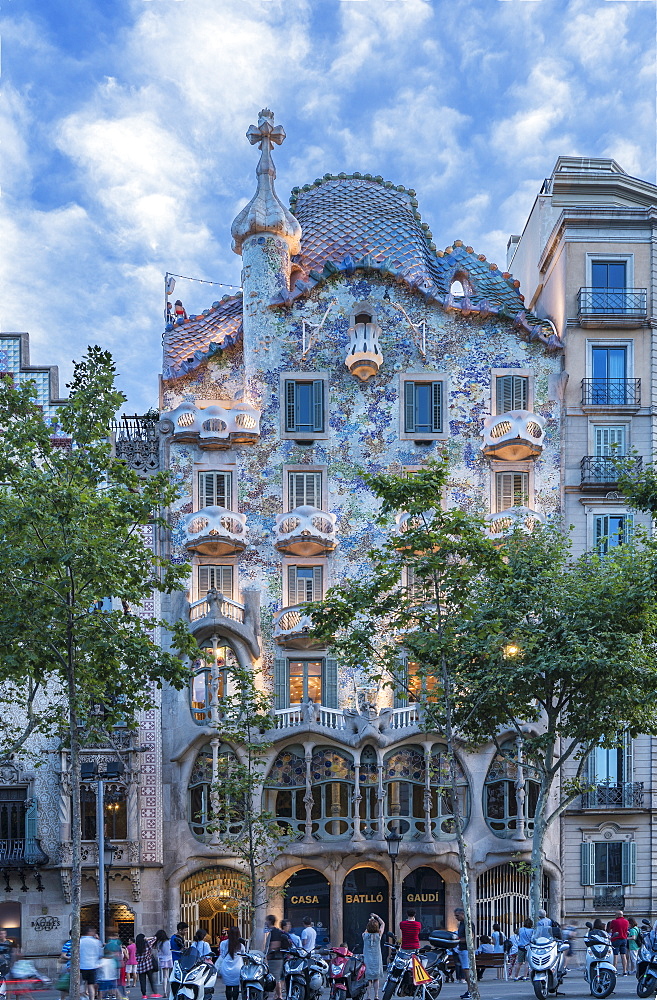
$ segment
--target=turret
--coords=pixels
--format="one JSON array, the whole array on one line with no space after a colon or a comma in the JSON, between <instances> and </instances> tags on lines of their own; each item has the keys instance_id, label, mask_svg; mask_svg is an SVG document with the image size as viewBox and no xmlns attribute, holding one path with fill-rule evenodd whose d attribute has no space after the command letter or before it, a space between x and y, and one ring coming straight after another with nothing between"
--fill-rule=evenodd
<instances>
[{"instance_id":1,"label":"turret","mask_svg":"<svg viewBox=\"0 0 657 1000\"><path fill-rule=\"evenodd\" d=\"M252 145L258 143L261 154L256 170L257 188L255 195L235 219L232 225L233 251L243 256L242 277L245 375L249 393L253 397L259 395L253 381L254 372L263 366L263 354L267 349L270 337L275 334L276 318L269 307L271 300L282 292L288 293L290 276L290 257L300 251L301 228L298 221L282 203L275 192L274 183L276 172L271 153L274 145L281 145L286 136L282 126L274 124L274 113L267 108L260 112L257 126L251 126L245 134Z\"/></svg>"}]
</instances>

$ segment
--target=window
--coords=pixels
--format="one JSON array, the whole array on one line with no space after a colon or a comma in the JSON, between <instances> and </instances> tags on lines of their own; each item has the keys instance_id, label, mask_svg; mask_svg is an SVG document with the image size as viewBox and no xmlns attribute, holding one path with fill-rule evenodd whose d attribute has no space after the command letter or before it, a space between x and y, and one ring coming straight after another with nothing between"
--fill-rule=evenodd
<instances>
[{"instance_id":1,"label":"window","mask_svg":"<svg viewBox=\"0 0 657 1000\"><path fill-rule=\"evenodd\" d=\"M215 589L225 597L231 600L233 599L233 571L234 567L231 565L203 565L198 567L198 599L200 600L206 596L209 590Z\"/></svg>"},{"instance_id":2,"label":"window","mask_svg":"<svg viewBox=\"0 0 657 1000\"><path fill-rule=\"evenodd\" d=\"M194 661L191 670L189 693L190 708L193 720L200 725L206 724L211 720L213 707L218 706L226 692L227 678L230 670L238 666L237 658L231 646L222 644L216 648L216 654L213 647L206 647L201 657Z\"/></svg>"},{"instance_id":3,"label":"window","mask_svg":"<svg viewBox=\"0 0 657 1000\"><path fill-rule=\"evenodd\" d=\"M582 805L586 808L616 808L641 807L643 803L643 783L633 783L633 741L629 733L625 731L618 747L599 746L590 753L587 763L587 777L591 787L582 797Z\"/></svg>"},{"instance_id":4,"label":"window","mask_svg":"<svg viewBox=\"0 0 657 1000\"><path fill-rule=\"evenodd\" d=\"M311 566L289 565L288 570L288 606L319 600L323 599L323 566Z\"/></svg>"},{"instance_id":5,"label":"window","mask_svg":"<svg viewBox=\"0 0 657 1000\"><path fill-rule=\"evenodd\" d=\"M496 511L502 511L517 506L529 506L529 474L525 472L498 472L495 477L496 493Z\"/></svg>"},{"instance_id":6,"label":"window","mask_svg":"<svg viewBox=\"0 0 657 1000\"><path fill-rule=\"evenodd\" d=\"M594 453L596 457L624 457L626 453L626 425L620 425L614 426L610 425L599 425L593 427L594 437Z\"/></svg>"},{"instance_id":7,"label":"window","mask_svg":"<svg viewBox=\"0 0 657 1000\"><path fill-rule=\"evenodd\" d=\"M438 381L426 382L404 381L404 430L406 434L413 434L417 435L441 433L443 428L442 415L442 382Z\"/></svg>"},{"instance_id":8,"label":"window","mask_svg":"<svg viewBox=\"0 0 657 1000\"><path fill-rule=\"evenodd\" d=\"M219 506L228 509L232 509L232 473L223 471L199 472L199 509L209 506Z\"/></svg>"},{"instance_id":9,"label":"window","mask_svg":"<svg viewBox=\"0 0 657 1000\"><path fill-rule=\"evenodd\" d=\"M427 603L435 600L434 580L432 576L424 577L420 576L414 567L408 566L406 569L406 588L408 597L420 603Z\"/></svg>"},{"instance_id":10,"label":"window","mask_svg":"<svg viewBox=\"0 0 657 1000\"><path fill-rule=\"evenodd\" d=\"M484 806L487 825L498 837L513 837L518 827L518 817L521 810L526 836L532 832L540 784L529 777L526 770L522 774L522 793L519 797L517 785L522 759L518 762L518 751L513 741L506 741L495 756L486 777L484 791Z\"/></svg>"},{"instance_id":11,"label":"window","mask_svg":"<svg viewBox=\"0 0 657 1000\"><path fill-rule=\"evenodd\" d=\"M395 679L394 696L394 707L399 708L404 707L410 703L426 702L435 703L438 691L438 678L434 675L429 675L421 669L420 665L417 661L404 658L399 661L398 673Z\"/></svg>"},{"instance_id":12,"label":"window","mask_svg":"<svg viewBox=\"0 0 657 1000\"><path fill-rule=\"evenodd\" d=\"M285 432L296 432L304 434L320 433L324 432L324 381L319 379L305 381L299 380L285 380Z\"/></svg>"},{"instance_id":13,"label":"window","mask_svg":"<svg viewBox=\"0 0 657 1000\"><path fill-rule=\"evenodd\" d=\"M338 667L337 660L330 658L302 659L281 659L274 660L274 700L276 709L284 709L295 704L301 704L310 700L316 705L320 705L326 708L338 708L337 686L338 682Z\"/></svg>"},{"instance_id":14,"label":"window","mask_svg":"<svg viewBox=\"0 0 657 1000\"><path fill-rule=\"evenodd\" d=\"M321 509L322 505L322 471L289 471L288 476L288 505L290 510L300 506L306 505Z\"/></svg>"},{"instance_id":15,"label":"window","mask_svg":"<svg viewBox=\"0 0 657 1000\"><path fill-rule=\"evenodd\" d=\"M235 756L229 747L223 746L217 747L216 771L213 762L213 747L208 743L200 749L193 766L188 787L188 822L195 837L205 842L209 841L212 837L233 836L240 833L243 823L244 807L238 796L231 799L230 790L230 772Z\"/></svg>"},{"instance_id":16,"label":"window","mask_svg":"<svg viewBox=\"0 0 657 1000\"><path fill-rule=\"evenodd\" d=\"M623 405L634 400L628 397L627 370L627 348L619 346L608 347L592 346L592 372L591 397L589 402L595 405Z\"/></svg>"},{"instance_id":17,"label":"window","mask_svg":"<svg viewBox=\"0 0 657 1000\"><path fill-rule=\"evenodd\" d=\"M0 842L19 841L25 841L25 820L27 793L27 787L1 787L0 792Z\"/></svg>"},{"instance_id":18,"label":"window","mask_svg":"<svg viewBox=\"0 0 657 1000\"><path fill-rule=\"evenodd\" d=\"M368 324L372 322L372 318L371 314L363 312L355 316L354 324Z\"/></svg>"},{"instance_id":19,"label":"window","mask_svg":"<svg viewBox=\"0 0 657 1000\"><path fill-rule=\"evenodd\" d=\"M127 840L127 804L125 788L106 784L104 791L104 815L105 837L111 840ZM80 791L82 840L97 840L97 816L96 793L95 789L83 786Z\"/></svg>"},{"instance_id":20,"label":"window","mask_svg":"<svg viewBox=\"0 0 657 1000\"><path fill-rule=\"evenodd\" d=\"M528 410L529 388L529 380L528 376L508 375L496 377L496 411L497 415L519 409Z\"/></svg>"},{"instance_id":21,"label":"window","mask_svg":"<svg viewBox=\"0 0 657 1000\"><path fill-rule=\"evenodd\" d=\"M292 745L280 750L266 779L264 793L265 809L276 817L276 824L285 831L286 835L294 839L299 839L305 833L306 811L304 799L306 786L306 765L304 748L299 745Z\"/></svg>"},{"instance_id":22,"label":"window","mask_svg":"<svg viewBox=\"0 0 657 1000\"><path fill-rule=\"evenodd\" d=\"M626 298L625 294L626 284L626 261L592 261L591 266L592 294L592 308L594 312L616 313L625 311Z\"/></svg>"},{"instance_id":23,"label":"window","mask_svg":"<svg viewBox=\"0 0 657 1000\"><path fill-rule=\"evenodd\" d=\"M581 885L622 886L636 884L636 845L634 841L610 841L586 842L581 844Z\"/></svg>"},{"instance_id":24,"label":"window","mask_svg":"<svg viewBox=\"0 0 657 1000\"><path fill-rule=\"evenodd\" d=\"M600 554L604 555L612 548L622 544L627 544L631 536L633 524L633 515L625 513L617 514L602 514L594 516L594 544Z\"/></svg>"}]
</instances>

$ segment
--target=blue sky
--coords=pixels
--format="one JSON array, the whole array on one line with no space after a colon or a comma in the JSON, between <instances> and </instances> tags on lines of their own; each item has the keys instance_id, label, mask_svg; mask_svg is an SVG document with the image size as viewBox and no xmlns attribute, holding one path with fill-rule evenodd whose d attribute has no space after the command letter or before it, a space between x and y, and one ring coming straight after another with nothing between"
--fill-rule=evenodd
<instances>
[{"instance_id":1,"label":"blue sky","mask_svg":"<svg viewBox=\"0 0 657 1000\"><path fill-rule=\"evenodd\" d=\"M289 138L275 154L280 196L326 172L368 171L417 189L420 209L440 248L459 238L502 266L509 233L519 232L541 183L558 155L613 156L627 172L655 182L655 0L174 0L6 0L2 6L2 98L0 116L2 331L30 331L33 363L58 363L64 381L87 344L97 342L114 353L131 413L157 404L157 374L161 368L163 277L165 270L239 285L240 260L230 249L229 224L253 192L256 153L243 136L262 106L272 107ZM180 280L176 290L190 312L201 311L226 290Z\"/></svg>"}]
</instances>

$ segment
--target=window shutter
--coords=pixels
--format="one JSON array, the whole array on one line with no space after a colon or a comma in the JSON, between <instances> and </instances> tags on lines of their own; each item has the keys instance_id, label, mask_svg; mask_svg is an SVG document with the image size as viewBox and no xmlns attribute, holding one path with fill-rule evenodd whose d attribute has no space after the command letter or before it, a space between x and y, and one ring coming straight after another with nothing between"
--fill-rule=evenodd
<instances>
[{"instance_id":1,"label":"window shutter","mask_svg":"<svg viewBox=\"0 0 657 1000\"><path fill-rule=\"evenodd\" d=\"M521 472L505 472L496 474L496 503L498 512L517 505L528 505L528 474Z\"/></svg>"},{"instance_id":2,"label":"window shutter","mask_svg":"<svg viewBox=\"0 0 657 1000\"><path fill-rule=\"evenodd\" d=\"M199 599L203 598L211 588L210 582L210 567L206 566L200 566L198 570L198 587Z\"/></svg>"},{"instance_id":3,"label":"window shutter","mask_svg":"<svg viewBox=\"0 0 657 1000\"><path fill-rule=\"evenodd\" d=\"M633 782L633 740L627 729L623 735L623 769L622 782Z\"/></svg>"},{"instance_id":4,"label":"window shutter","mask_svg":"<svg viewBox=\"0 0 657 1000\"><path fill-rule=\"evenodd\" d=\"M313 383L313 397L314 431L319 432L323 432L324 428L324 384L322 380L315 380Z\"/></svg>"},{"instance_id":5,"label":"window shutter","mask_svg":"<svg viewBox=\"0 0 657 1000\"><path fill-rule=\"evenodd\" d=\"M415 383L407 381L404 386L405 433L411 433L415 432Z\"/></svg>"},{"instance_id":6,"label":"window shutter","mask_svg":"<svg viewBox=\"0 0 657 1000\"><path fill-rule=\"evenodd\" d=\"M324 659L323 668L322 695L322 702L325 707L336 709L338 708L338 663L336 659L332 658Z\"/></svg>"},{"instance_id":7,"label":"window shutter","mask_svg":"<svg viewBox=\"0 0 657 1000\"><path fill-rule=\"evenodd\" d=\"M232 478L230 472L201 472L199 476L199 508L216 505L230 509L232 505Z\"/></svg>"},{"instance_id":8,"label":"window shutter","mask_svg":"<svg viewBox=\"0 0 657 1000\"><path fill-rule=\"evenodd\" d=\"M408 684L409 680L408 665L408 658L405 657L400 659L395 681L394 694L394 708L400 708L405 707L408 703Z\"/></svg>"},{"instance_id":9,"label":"window shutter","mask_svg":"<svg viewBox=\"0 0 657 1000\"><path fill-rule=\"evenodd\" d=\"M275 709L284 709L289 707L289 682L288 663L287 659L281 658L277 658L274 662L274 705Z\"/></svg>"},{"instance_id":10,"label":"window shutter","mask_svg":"<svg viewBox=\"0 0 657 1000\"><path fill-rule=\"evenodd\" d=\"M527 409L528 397L528 377L509 375L496 378L496 410L497 414L519 409Z\"/></svg>"},{"instance_id":11,"label":"window shutter","mask_svg":"<svg viewBox=\"0 0 657 1000\"><path fill-rule=\"evenodd\" d=\"M300 602L298 596L298 590L296 566L290 565L288 568L288 605L292 606Z\"/></svg>"},{"instance_id":12,"label":"window shutter","mask_svg":"<svg viewBox=\"0 0 657 1000\"><path fill-rule=\"evenodd\" d=\"M581 845L581 876L580 880L582 885L593 885L595 876L595 846L593 843L583 842Z\"/></svg>"},{"instance_id":13,"label":"window shutter","mask_svg":"<svg viewBox=\"0 0 657 1000\"><path fill-rule=\"evenodd\" d=\"M622 842L622 882L623 886L634 885L636 882L636 841Z\"/></svg>"},{"instance_id":14,"label":"window shutter","mask_svg":"<svg viewBox=\"0 0 657 1000\"><path fill-rule=\"evenodd\" d=\"M318 601L323 599L323 570L321 566L315 566L313 569L313 600Z\"/></svg>"},{"instance_id":15,"label":"window shutter","mask_svg":"<svg viewBox=\"0 0 657 1000\"><path fill-rule=\"evenodd\" d=\"M590 784L595 785L597 784L596 762L596 749L593 749L589 754L586 765L586 779Z\"/></svg>"},{"instance_id":16,"label":"window shutter","mask_svg":"<svg viewBox=\"0 0 657 1000\"><path fill-rule=\"evenodd\" d=\"M596 547L600 547L601 543L601 539L606 537L608 533L606 524L607 518L603 515L596 515L594 519L594 543Z\"/></svg>"},{"instance_id":17,"label":"window shutter","mask_svg":"<svg viewBox=\"0 0 657 1000\"><path fill-rule=\"evenodd\" d=\"M442 382L432 382L432 431L438 433L442 431Z\"/></svg>"},{"instance_id":18,"label":"window shutter","mask_svg":"<svg viewBox=\"0 0 657 1000\"><path fill-rule=\"evenodd\" d=\"M624 522L623 541L626 544L630 542L632 537L633 531L633 514L626 514L624 518Z\"/></svg>"},{"instance_id":19,"label":"window shutter","mask_svg":"<svg viewBox=\"0 0 657 1000\"><path fill-rule=\"evenodd\" d=\"M292 380L285 381L285 400L286 412L285 423L286 431L289 432L296 430L296 383Z\"/></svg>"}]
</instances>

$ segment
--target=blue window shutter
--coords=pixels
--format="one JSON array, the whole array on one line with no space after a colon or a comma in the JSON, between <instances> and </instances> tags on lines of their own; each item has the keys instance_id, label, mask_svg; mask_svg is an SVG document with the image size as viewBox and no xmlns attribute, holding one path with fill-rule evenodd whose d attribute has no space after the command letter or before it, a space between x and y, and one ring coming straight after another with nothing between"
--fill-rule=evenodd
<instances>
[{"instance_id":1,"label":"blue window shutter","mask_svg":"<svg viewBox=\"0 0 657 1000\"><path fill-rule=\"evenodd\" d=\"M289 707L289 687L288 664L287 659L281 658L276 658L274 664L274 705L275 709L283 709Z\"/></svg>"},{"instance_id":2,"label":"blue window shutter","mask_svg":"<svg viewBox=\"0 0 657 1000\"><path fill-rule=\"evenodd\" d=\"M624 524L623 541L625 544L629 544L632 538L633 532L633 514L626 514L625 517Z\"/></svg>"},{"instance_id":3,"label":"blue window shutter","mask_svg":"<svg viewBox=\"0 0 657 1000\"><path fill-rule=\"evenodd\" d=\"M438 433L442 431L442 382L432 382L432 431Z\"/></svg>"},{"instance_id":4,"label":"blue window shutter","mask_svg":"<svg viewBox=\"0 0 657 1000\"><path fill-rule=\"evenodd\" d=\"M415 430L415 382L404 382L404 428L406 433L413 433Z\"/></svg>"},{"instance_id":5,"label":"blue window shutter","mask_svg":"<svg viewBox=\"0 0 657 1000\"><path fill-rule=\"evenodd\" d=\"M324 382L321 380L315 380L313 383L313 397L314 431L319 432L324 432Z\"/></svg>"},{"instance_id":6,"label":"blue window shutter","mask_svg":"<svg viewBox=\"0 0 657 1000\"><path fill-rule=\"evenodd\" d=\"M582 885L593 885L595 873L594 870L594 852L595 846L593 843L583 842L581 845L581 876L580 880Z\"/></svg>"},{"instance_id":7,"label":"blue window shutter","mask_svg":"<svg viewBox=\"0 0 657 1000\"><path fill-rule=\"evenodd\" d=\"M636 841L622 842L622 883L624 886L636 884Z\"/></svg>"},{"instance_id":8,"label":"blue window shutter","mask_svg":"<svg viewBox=\"0 0 657 1000\"><path fill-rule=\"evenodd\" d=\"M296 427L296 383L292 380L286 380L285 385L285 404L286 408L285 427L287 432L295 431Z\"/></svg>"},{"instance_id":9,"label":"blue window shutter","mask_svg":"<svg viewBox=\"0 0 657 1000\"><path fill-rule=\"evenodd\" d=\"M396 679L395 677L394 698L394 708L406 707L408 703L408 659L405 657L400 659Z\"/></svg>"},{"instance_id":10,"label":"blue window shutter","mask_svg":"<svg viewBox=\"0 0 657 1000\"><path fill-rule=\"evenodd\" d=\"M338 708L338 661L333 658L328 658L324 660L323 667L322 702L325 707L336 709Z\"/></svg>"}]
</instances>

